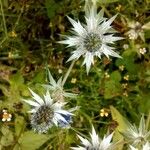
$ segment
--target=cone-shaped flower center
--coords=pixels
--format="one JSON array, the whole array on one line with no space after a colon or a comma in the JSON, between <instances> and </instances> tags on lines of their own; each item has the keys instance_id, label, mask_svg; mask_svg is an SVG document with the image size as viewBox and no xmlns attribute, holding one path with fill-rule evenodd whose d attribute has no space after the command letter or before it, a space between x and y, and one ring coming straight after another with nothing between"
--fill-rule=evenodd
<instances>
[{"instance_id":1,"label":"cone-shaped flower center","mask_svg":"<svg viewBox=\"0 0 150 150\"><path fill-rule=\"evenodd\" d=\"M99 35L95 33L88 33L84 39L84 41L83 41L85 49L90 52L94 52L100 49L102 44L102 43L101 39Z\"/></svg>"},{"instance_id":2,"label":"cone-shaped flower center","mask_svg":"<svg viewBox=\"0 0 150 150\"><path fill-rule=\"evenodd\" d=\"M50 119L51 120L53 117L53 112L49 106L43 105L45 106L41 106L35 114L34 117L35 118L37 123L40 124L44 123L44 122L48 123Z\"/></svg>"},{"instance_id":3,"label":"cone-shaped flower center","mask_svg":"<svg viewBox=\"0 0 150 150\"><path fill-rule=\"evenodd\" d=\"M40 107L36 112L37 113L33 113L31 117L31 124L33 128L37 131L42 133L45 132L46 132L46 131L52 124L52 119L54 115L54 113L51 107L51 106L44 105Z\"/></svg>"}]
</instances>

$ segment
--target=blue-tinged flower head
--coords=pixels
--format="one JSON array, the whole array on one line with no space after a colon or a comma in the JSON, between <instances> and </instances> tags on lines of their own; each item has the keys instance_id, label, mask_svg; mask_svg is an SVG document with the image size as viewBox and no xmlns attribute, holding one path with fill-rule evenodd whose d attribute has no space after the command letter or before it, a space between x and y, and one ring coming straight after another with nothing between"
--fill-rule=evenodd
<instances>
[{"instance_id":1,"label":"blue-tinged flower head","mask_svg":"<svg viewBox=\"0 0 150 150\"><path fill-rule=\"evenodd\" d=\"M65 122L61 120L58 121L58 126L60 126L62 128L69 128L71 123L72 123L72 116L70 115L66 115L62 114L62 115L65 119L66 121Z\"/></svg>"},{"instance_id":2,"label":"blue-tinged flower head","mask_svg":"<svg viewBox=\"0 0 150 150\"><path fill-rule=\"evenodd\" d=\"M75 34L72 36L66 36L66 40L61 41L58 43L67 44L69 48L70 47L74 47L75 49L72 53L72 54L68 61L76 60L80 58L82 56L84 57L83 66L85 63L87 74L89 71L92 63L93 65L94 63L94 56L101 58L101 55L105 54L108 58L110 56L122 58L115 52L114 51L114 47L111 45L115 43L114 42L122 39L123 38L114 36L114 30L111 25L114 20L116 17L116 15L109 19L104 18L103 15L103 10L102 10L97 14L95 5L92 5L90 9L86 16L85 15L86 24L81 24L80 21L76 21L69 17L68 18L72 25L73 26L72 31Z\"/></svg>"},{"instance_id":3,"label":"blue-tinged flower head","mask_svg":"<svg viewBox=\"0 0 150 150\"><path fill-rule=\"evenodd\" d=\"M50 127L51 128L54 124L55 125L60 127L60 123L63 123L68 125L68 127L70 122L68 116L72 117L73 116L72 109L71 109L68 111L63 109L63 108L66 103L60 102L54 102L50 95L48 91L46 93L42 98L37 94L30 90L31 93L33 97L31 98L34 98L30 100L26 100L24 99L25 102L32 106L32 107L31 111L29 111L31 114L31 125L34 130L40 133L46 133ZM77 109L72 108L75 110Z\"/></svg>"},{"instance_id":4,"label":"blue-tinged flower head","mask_svg":"<svg viewBox=\"0 0 150 150\"><path fill-rule=\"evenodd\" d=\"M65 121L61 120L58 121L58 126L62 128L69 128L71 123L74 122L72 120L72 116L74 115L66 114L61 114L65 119ZM77 106L73 108L68 110L71 114L72 112L79 109L79 107Z\"/></svg>"}]
</instances>

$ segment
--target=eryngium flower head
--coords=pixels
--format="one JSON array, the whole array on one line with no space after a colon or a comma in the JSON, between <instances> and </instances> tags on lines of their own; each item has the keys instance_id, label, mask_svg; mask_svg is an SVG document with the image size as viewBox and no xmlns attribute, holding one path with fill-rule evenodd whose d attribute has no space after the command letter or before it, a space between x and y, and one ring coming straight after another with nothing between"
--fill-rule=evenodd
<instances>
[{"instance_id":1,"label":"eryngium flower head","mask_svg":"<svg viewBox=\"0 0 150 150\"><path fill-rule=\"evenodd\" d=\"M146 127L145 122L144 116L142 115L139 126L139 128L136 127L134 123L134 125L130 124L129 127L125 133L123 133L126 138L130 141L132 141L133 145L141 144L146 142L150 135L150 131L147 131Z\"/></svg>"},{"instance_id":2,"label":"eryngium flower head","mask_svg":"<svg viewBox=\"0 0 150 150\"><path fill-rule=\"evenodd\" d=\"M77 96L77 94L70 93L65 91L64 90L62 83L62 78L61 78L56 82L51 74L49 70L48 71L48 76L49 84L44 84L43 86L51 92L51 94L52 98L56 101L64 102L64 97L68 97L72 98Z\"/></svg>"},{"instance_id":3,"label":"eryngium flower head","mask_svg":"<svg viewBox=\"0 0 150 150\"><path fill-rule=\"evenodd\" d=\"M92 63L93 65L94 63L94 56L101 58L102 53L103 54L107 56L107 57L112 56L121 58L120 57L116 52L113 51L114 47L112 47L112 45L114 42L119 40L123 38L114 36L114 31L111 26L111 24L114 20L116 17L116 15L109 19L103 18L103 10L99 11L101 12L97 14L96 10L97 9L93 6L87 14L89 14L85 17L86 21L86 26L84 23L83 25L79 22L81 21L76 21L68 17L69 20L73 26L72 31L74 34L74 36L66 36L66 40L61 41L58 43L67 44L69 48L70 47L75 47L76 50L72 52L72 56L70 57L68 61L70 61L76 59L76 60L79 59L80 55L84 57L83 66L85 63L87 74L89 71Z\"/></svg>"},{"instance_id":4,"label":"eryngium flower head","mask_svg":"<svg viewBox=\"0 0 150 150\"><path fill-rule=\"evenodd\" d=\"M150 150L150 143L149 142L145 142L147 143L143 145L142 148L139 149L134 147L131 145L130 146L130 150Z\"/></svg>"},{"instance_id":5,"label":"eryngium flower head","mask_svg":"<svg viewBox=\"0 0 150 150\"><path fill-rule=\"evenodd\" d=\"M65 105L65 103L59 102L53 102L53 98L52 100L48 91L47 91L45 96L44 94L44 99L43 99L38 95L31 90L30 91L33 97L33 100L23 100L27 103L33 107L31 111L29 111L31 114L31 125L34 130L40 133L46 133L50 127L51 128L54 125L62 127L65 123L65 127L70 125L71 120L67 118L66 117L66 116L70 117L74 114L70 113L76 109L72 109L68 111L67 111L61 108Z\"/></svg>"},{"instance_id":6,"label":"eryngium flower head","mask_svg":"<svg viewBox=\"0 0 150 150\"><path fill-rule=\"evenodd\" d=\"M113 150L113 147L111 142L113 134L113 133L107 136L103 136L105 137L102 139L99 138L95 131L94 127L92 127L92 133L90 134L91 138L91 139L90 141L78 135L78 136L81 141L83 146L74 147L71 149L76 150Z\"/></svg>"}]
</instances>

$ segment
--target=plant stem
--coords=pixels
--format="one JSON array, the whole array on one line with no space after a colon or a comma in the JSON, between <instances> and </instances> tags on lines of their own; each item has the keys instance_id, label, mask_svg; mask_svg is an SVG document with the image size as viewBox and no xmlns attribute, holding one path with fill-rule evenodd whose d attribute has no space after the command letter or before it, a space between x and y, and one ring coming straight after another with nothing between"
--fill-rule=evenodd
<instances>
[{"instance_id":1,"label":"plant stem","mask_svg":"<svg viewBox=\"0 0 150 150\"><path fill-rule=\"evenodd\" d=\"M0 0L0 7L3 21L4 30L6 37L8 37L7 28L4 14L3 7L2 0Z\"/></svg>"},{"instance_id":2,"label":"plant stem","mask_svg":"<svg viewBox=\"0 0 150 150\"><path fill-rule=\"evenodd\" d=\"M62 83L62 87L63 87L72 69L76 60L73 60L70 66L63 79Z\"/></svg>"},{"instance_id":3,"label":"plant stem","mask_svg":"<svg viewBox=\"0 0 150 150\"><path fill-rule=\"evenodd\" d=\"M76 128L71 127L70 129L71 129L77 133L79 135L87 139L87 137L83 134L75 129Z\"/></svg>"},{"instance_id":4,"label":"plant stem","mask_svg":"<svg viewBox=\"0 0 150 150\"><path fill-rule=\"evenodd\" d=\"M12 30L14 31L16 27L19 23L21 16L24 10L24 6L22 6L21 11L18 17Z\"/></svg>"},{"instance_id":5,"label":"plant stem","mask_svg":"<svg viewBox=\"0 0 150 150\"><path fill-rule=\"evenodd\" d=\"M149 129L150 119L150 113L149 111L148 117L146 121L146 129L148 130Z\"/></svg>"}]
</instances>

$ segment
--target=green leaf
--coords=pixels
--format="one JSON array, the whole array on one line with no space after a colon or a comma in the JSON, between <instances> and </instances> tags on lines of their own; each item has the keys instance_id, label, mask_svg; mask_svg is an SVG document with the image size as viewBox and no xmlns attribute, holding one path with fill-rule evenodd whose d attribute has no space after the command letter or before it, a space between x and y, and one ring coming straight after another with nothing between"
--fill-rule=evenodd
<instances>
[{"instance_id":1,"label":"green leaf","mask_svg":"<svg viewBox=\"0 0 150 150\"><path fill-rule=\"evenodd\" d=\"M48 17L51 18L55 16L56 11L58 7L57 3L53 0L46 0L45 3L45 4L47 11Z\"/></svg>"},{"instance_id":2,"label":"green leaf","mask_svg":"<svg viewBox=\"0 0 150 150\"><path fill-rule=\"evenodd\" d=\"M106 99L110 99L119 95L120 95L121 91L121 84L120 83L115 81L116 80L108 80L110 81L106 81L105 84L104 98Z\"/></svg>"},{"instance_id":3,"label":"green leaf","mask_svg":"<svg viewBox=\"0 0 150 150\"><path fill-rule=\"evenodd\" d=\"M129 124L128 120L121 115L120 113L115 107L111 106L110 107L111 113L113 120L117 122L118 123L117 130L120 132L124 132L127 128Z\"/></svg>"},{"instance_id":4,"label":"green leaf","mask_svg":"<svg viewBox=\"0 0 150 150\"><path fill-rule=\"evenodd\" d=\"M125 132L128 127L129 123L126 118L123 117L115 107L111 106L110 107L111 113L113 120L117 122L118 124L118 125L115 130L115 132L113 138L114 141L119 141L123 140L123 138L122 134L119 133L121 132ZM123 146L123 144L118 146L117 145L116 150L122 150Z\"/></svg>"},{"instance_id":5,"label":"green leaf","mask_svg":"<svg viewBox=\"0 0 150 150\"><path fill-rule=\"evenodd\" d=\"M25 132L19 140L19 145L20 143L21 150L35 150L41 146L47 141L49 137L47 135L34 133L33 131L28 131L26 132Z\"/></svg>"},{"instance_id":6,"label":"green leaf","mask_svg":"<svg viewBox=\"0 0 150 150\"><path fill-rule=\"evenodd\" d=\"M136 74L137 76L137 70L141 69L139 68L141 67L136 64L135 63L135 57L137 53L130 50L126 51L123 53L123 59L119 59L116 61L116 65L119 66L124 65L126 70L130 73L128 74Z\"/></svg>"},{"instance_id":7,"label":"green leaf","mask_svg":"<svg viewBox=\"0 0 150 150\"><path fill-rule=\"evenodd\" d=\"M121 81L121 76L119 71L115 71L113 72L112 72L110 76L111 80L113 80L117 82Z\"/></svg>"},{"instance_id":8,"label":"green leaf","mask_svg":"<svg viewBox=\"0 0 150 150\"><path fill-rule=\"evenodd\" d=\"M2 126L1 131L3 135L1 138L0 144L3 146L7 146L12 145L14 141L14 137L12 131L11 133L11 129L10 131L9 128L5 126Z\"/></svg>"},{"instance_id":9,"label":"green leaf","mask_svg":"<svg viewBox=\"0 0 150 150\"><path fill-rule=\"evenodd\" d=\"M15 150L21 150L20 145L19 144L15 144L14 148L12 149Z\"/></svg>"},{"instance_id":10,"label":"green leaf","mask_svg":"<svg viewBox=\"0 0 150 150\"><path fill-rule=\"evenodd\" d=\"M117 2L120 0L98 0L98 3L103 4L107 4Z\"/></svg>"},{"instance_id":11,"label":"green leaf","mask_svg":"<svg viewBox=\"0 0 150 150\"><path fill-rule=\"evenodd\" d=\"M25 125L25 121L23 117L21 116L17 116L15 120L15 132L16 136L19 136L21 133L22 131L23 133L23 129Z\"/></svg>"}]
</instances>

